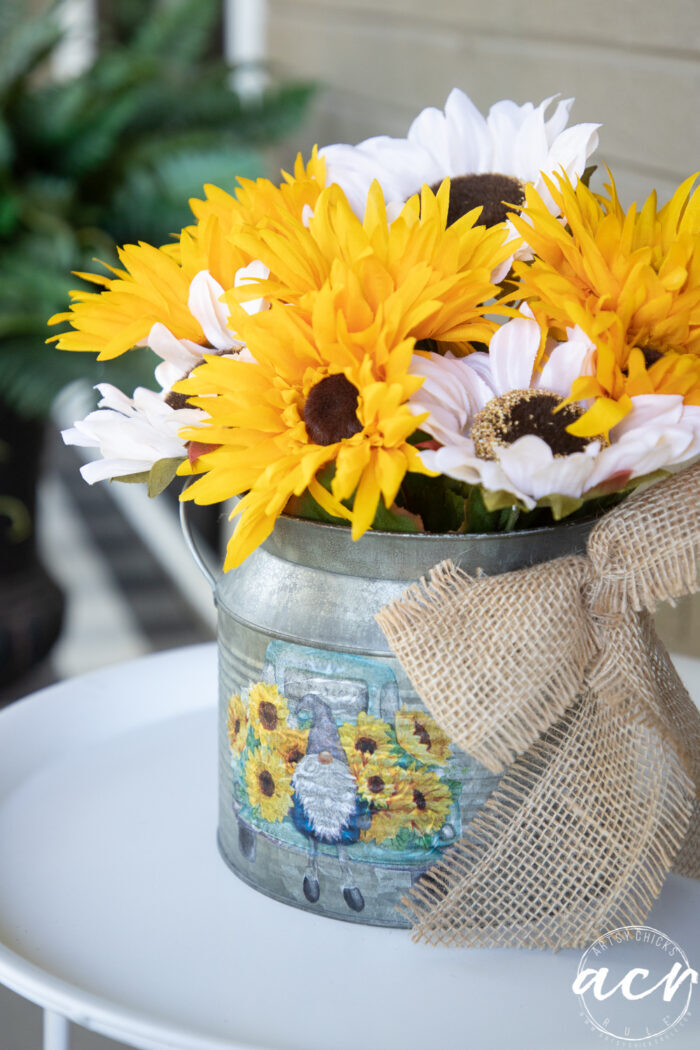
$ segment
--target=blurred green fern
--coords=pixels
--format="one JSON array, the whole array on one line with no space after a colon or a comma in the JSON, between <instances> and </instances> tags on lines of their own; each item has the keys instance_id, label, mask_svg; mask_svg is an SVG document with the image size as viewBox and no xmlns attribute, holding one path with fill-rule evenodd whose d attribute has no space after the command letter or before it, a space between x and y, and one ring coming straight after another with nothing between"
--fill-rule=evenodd
<instances>
[{"instance_id":1,"label":"blurred green fern","mask_svg":"<svg viewBox=\"0 0 700 1050\"><path fill-rule=\"evenodd\" d=\"M220 14L221 0L177 0L119 5L120 16L89 69L68 81L50 80L45 67L63 36L55 5L43 15L27 15L25 0L2 0L0 7L0 399L24 416L45 417L55 393L71 379L88 376L94 383L107 376L91 355L62 353L45 347L47 317L67 306L68 290L81 284L70 271L94 268L93 257L112 262L115 244L141 239L160 245L191 219L187 199L200 193L205 181L233 189L238 176L255 177L264 172L262 148L292 131L302 119L314 88L307 83L274 83L254 102L243 100L230 87L231 71L222 60L209 57ZM127 355L134 360L110 362L109 380L127 387L153 380L147 355Z\"/></svg>"}]
</instances>

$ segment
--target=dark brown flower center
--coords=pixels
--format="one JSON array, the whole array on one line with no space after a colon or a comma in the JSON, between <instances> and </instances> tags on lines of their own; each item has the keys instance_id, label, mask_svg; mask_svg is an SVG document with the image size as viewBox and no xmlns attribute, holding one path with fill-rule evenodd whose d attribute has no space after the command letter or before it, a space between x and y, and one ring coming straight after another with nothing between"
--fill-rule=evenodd
<instances>
[{"instance_id":1,"label":"dark brown flower center","mask_svg":"<svg viewBox=\"0 0 700 1050\"><path fill-rule=\"evenodd\" d=\"M173 390L169 390L164 397L165 402L170 407L177 410L188 407L190 396ZM201 349L208 354L218 356L222 356L233 353L233 350L218 350L205 344ZM184 379L190 376L194 370L205 363L205 358L203 356L180 378ZM243 345L242 343L238 349L242 349Z\"/></svg>"},{"instance_id":2,"label":"dark brown flower center","mask_svg":"<svg viewBox=\"0 0 700 1050\"><path fill-rule=\"evenodd\" d=\"M377 744L375 740L369 737L362 737L357 739L355 745L355 749L363 754L373 754L377 748Z\"/></svg>"},{"instance_id":3,"label":"dark brown flower center","mask_svg":"<svg viewBox=\"0 0 700 1050\"><path fill-rule=\"evenodd\" d=\"M370 792L377 794L381 793L385 786L385 780L379 775L376 774L369 777L367 782L367 786Z\"/></svg>"},{"instance_id":4,"label":"dark brown flower center","mask_svg":"<svg viewBox=\"0 0 700 1050\"><path fill-rule=\"evenodd\" d=\"M234 735L236 736L240 733L241 727L241 722L240 718L237 718L234 723Z\"/></svg>"},{"instance_id":5,"label":"dark brown flower center","mask_svg":"<svg viewBox=\"0 0 700 1050\"><path fill-rule=\"evenodd\" d=\"M258 711L260 721L264 728L270 731L276 730L278 722L277 710L274 704L269 701L262 701L259 706Z\"/></svg>"},{"instance_id":6,"label":"dark brown flower center","mask_svg":"<svg viewBox=\"0 0 700 1050\"><path fill-rule=\"evenodd\" d=\"M413 792L413 799L417 809L421 811L425 810L427 807L427 803L424 795L419 789L415 788Z\"/></svg>"},{"instance_id":7,"label":"dark brown flower center","mask_svg":"<svg viewBox=\"0 0 700 1050\"><path fill-rule=\"evenodd\" d=\"M640 349L644 357L646 367L649 368L664 356L662 351L652 347L645 347Z\"/></svg>"},{"instance_id":8,"label":"dark brown flower center","mask_svg":"<svg viewBox=\"0 0 700 1050\"><path fill-rule=\"evenodd\" d=\"M171 390L166 393L164 400L166 404L170 407L176 410L182 409L188 407L189 403L189 397L185 394Z\"/></svg>"},{"instance_id":9,"label":"dark brown flower center","mask_svg":"<svg viewBox=\"0 0 700 1050\"><path fill-rule=\"evenodd\" d=\"M275 792L275 784L273 776L266 770L262 770L258 777L258 781L261 792L267 797L272 797Z\"/></svg>"},{"instance_id":10,"label":"dark brown flower center","mask_svg":"<svg viewBox=\"0 0 700 1050\"><path fill-rule=\"evenodd\" d=\"M429 732L421 722L415 721L413 731L415 736L417 736L421 744L427 748L430 748L431 744L431 738Z\"/></svg>"},{"instance_id":11,"label":"dark brown flower center","mask_svg":"<svg viewBox=\"0 0 700 1050\"><path fill-rule=\"evenodd\" d=\"M351 437L363 429L357 415L359 391L342 373L326 377L312 387L306 399L303 411L304 420L309 438L315 444L326 446Z\"/></svg>"},{"instance_id":12,"label":"dark brown flower center","mask_svg":"<svg viewBox=\"0 0 700 1050\"><path fill-rule=\"evenodd\" d=\"M290 764L297 764L305 754L299 749L295 747L289 752L287 757Z\"/></svg>"},{"instance_id":13,"label":"dark brown flower center","mask_svg":"<svg viewBox=\"0 0 700 1050\"><path fill-rule=\"evenodd\" d=\"M475 417L471 435L474 442L476 455L483 459L495 459L499 447L508 446L524 436L533 435L545 441L555 455L564 456L581 451L594 439L574 436L565 429L583 414L583 409L575 404L566 405L556 412L555 411L564 401L559 395L549 391L526 389L512 391L490 401Z\"/></svg>"},{"instance_id":14,"label":"dark brown flower center","mask_svg":"<svg viewBox=\"0 0 700 1050\"><path fill-rule=\"evenodd\" d=\"M451 178L447 225L451 225L464 215L478 206L482 206L482 211L476 224L490 227L506 220L508 212L525 203L525 197L522 183L516 177L495 173L474 173ZM435 193L439 188L440 182L430 187Z\"/></svg>"}]
</instances>

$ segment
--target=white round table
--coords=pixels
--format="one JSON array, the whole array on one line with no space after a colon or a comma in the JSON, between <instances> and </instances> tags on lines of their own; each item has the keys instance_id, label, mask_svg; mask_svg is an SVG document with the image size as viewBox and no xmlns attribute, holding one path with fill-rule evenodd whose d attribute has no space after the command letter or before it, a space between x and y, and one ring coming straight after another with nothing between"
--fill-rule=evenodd
<instances>
[{"instance_id":1,"label":"white round table","mask_svg":"<svg viewBox=\"0 0 700 1050\"><path fill-rule=\"evenodd\" d=\"M61 683L14 705L0 715L0 982L46 1009L45 1048L55 1050L69 1046L69 1020L143 1050L421 1050L429 1047L484 1050L596 1050L605 1040L585 1026L572 986L580 951L448 950L413 944L407 932L352 925L311 915L266 898L237 880L217 854L216 836L215 646L208 645L170 651ZM696 969L700 960L700 884L671 876L647 922L680 943ZM700 1025L692 1010L684 1026L671 1035L674 1050L700 1046ZM697 698L700 693L698 662L678 661Z\"/></svg>"}]
</instances>

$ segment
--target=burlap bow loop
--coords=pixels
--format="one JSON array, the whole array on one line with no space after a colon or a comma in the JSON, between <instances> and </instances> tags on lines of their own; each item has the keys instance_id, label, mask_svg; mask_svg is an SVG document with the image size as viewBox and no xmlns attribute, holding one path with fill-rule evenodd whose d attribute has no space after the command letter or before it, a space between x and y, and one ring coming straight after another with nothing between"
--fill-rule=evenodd
<instances>
[{"instance_id":1,"label":"burlap bow loop","mask_svg":"<svg viewBox=\"0 0 700 1050\"><path fill-rule=\"evenodd\" d=\"M700 545L700 464L637 495L603 517L590 534L586 556L568 557L497 576L469 576L448 560L381 612L377 619L419 696L456 744L493 772L508 771L478 817L404 902L417 921L417 936L459 944L578 945L624 921L642 921L676 858L679 870L700 878L700 835L693 800L700 777L700 717L655 634L649 614L659 601L669 601L698 588L697 562Z\"/></svg>"}]
</instances>

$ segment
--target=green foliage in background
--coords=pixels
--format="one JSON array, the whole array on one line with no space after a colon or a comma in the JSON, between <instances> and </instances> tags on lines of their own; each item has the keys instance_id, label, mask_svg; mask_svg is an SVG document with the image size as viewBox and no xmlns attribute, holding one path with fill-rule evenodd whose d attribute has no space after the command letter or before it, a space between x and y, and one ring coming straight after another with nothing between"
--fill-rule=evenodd
<instances>
[{"instance_id":1,"label":"green foliage in background","mask_svg":"<svg viewBox=\"0 0 700 1050\"><path fill-rule=\"evenodd\" d=\"M187 199L201 194L203 183L212 182L232 190L237 176L254 177L263 173L262 148L292 131L302 118L313 88L306 83L273 83L259 100L245 102L230 87L230 70L221 59L211 57L220 16L221 0L172 0L167 4L142 2L122 7L117 33L106 34L94 65L74 79L57 82L50 77L50 58L62 35L54 6L45 15L28 14L23 0L2 0L0 7L0 399L25 416L46 416L55 392L72 379L88 375L93 383L105 378L129 390L140 382L152 384L152 362L145 353L110 363L108 376L90 355L60 352L45 346L47 317L67 306L69 289L80 285L71 270L95 270L94 258L114 262L114 245L140 239L161 245L191 219Z\"/></svg>"}]
</instances>

